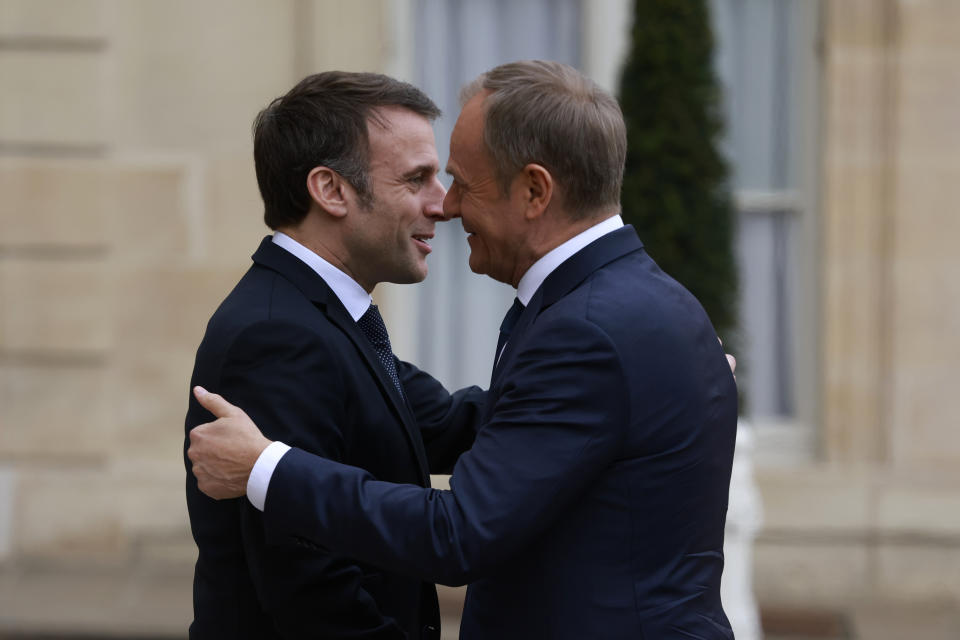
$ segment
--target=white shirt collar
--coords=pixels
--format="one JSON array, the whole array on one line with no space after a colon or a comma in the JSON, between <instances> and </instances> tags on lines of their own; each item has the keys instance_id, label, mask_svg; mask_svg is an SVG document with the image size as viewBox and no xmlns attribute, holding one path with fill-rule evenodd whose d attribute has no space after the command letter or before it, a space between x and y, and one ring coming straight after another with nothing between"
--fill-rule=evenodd
<instances>
[{"instance_id":1,"label":"white shirt collar","mask_svg":"<svg viewBox=\"0 0 960 640\"><path fill-rule=\"evenodd\" d=\"M354 280L348 275L315 253L284 233L276 231L272 239L273 243L288 251L305 263L319 275L332 290L355 322L366 312L372 301L371 296Z\"/></svg>"},{"instance_id":2,"label":"white shirt collar","mask_svg":"<svg viewBox=\"0 0 960 640\"><path fill-rule=\"evenodd\" d=\"M589 228L558 246L543 256L532 265L521 278L517 288L517 297L524 306L528 305L534 294L546 278L562 263L593 241L624 226L622 217L618 214L610 217Z\"/></svg>"}]
</instances>

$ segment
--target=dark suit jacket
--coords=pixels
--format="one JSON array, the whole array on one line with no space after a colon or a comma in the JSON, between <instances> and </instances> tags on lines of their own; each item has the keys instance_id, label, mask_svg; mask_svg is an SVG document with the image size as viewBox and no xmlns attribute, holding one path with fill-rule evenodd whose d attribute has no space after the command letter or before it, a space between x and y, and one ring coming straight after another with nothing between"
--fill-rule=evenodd
<instances>
[{"instance_id":1,"label":"dark suit jacket","mask_svg":"<svg viewBox=\"0 0 960 640\"><path fill-rule=\"evenodd\" d=\"M484 393L474 387L451 396L433 379L407 363L397 362L409 404L401 398L378 362L375 352L333 292L312 269L267 237L253 256L254 264L214 314L198 351L191 386L199 384L226 396L249 413L269 437L363 469L378 479L420 487L429 486L428 472L449 472L458 455L472 443ZM358 638L438 638L439 619L435 588L413 576L385 571L342 554L332 553L288 539L272 545L265 540L262 516L245 498L216 502L199 492L187 458L186 494L192 530L199 551L194 580L194 618L190 638ZM213 418L191 396L185 430Z\"/></svg>"},{"instance_id":2,"label":"dark suit jacket","mask_svg":"<svg viewBox=\"0 0 960 640\"><path fill-rule=\"evenodd\" d=\"M454 469L449 493L379 482L363 472L292 449L280 460L269 486L264 518L271 539L307 538L395 571L449 584L470 582L461 629L462 638L638 639L685 638L733 638L720 601L724 525L737 419L736 386L712 326L697 300L653 263L630 226L596 240L558 267L542 284L519 319L493 376L485 418L472 450L462 456Z\"/></svg>"}]
</instances>

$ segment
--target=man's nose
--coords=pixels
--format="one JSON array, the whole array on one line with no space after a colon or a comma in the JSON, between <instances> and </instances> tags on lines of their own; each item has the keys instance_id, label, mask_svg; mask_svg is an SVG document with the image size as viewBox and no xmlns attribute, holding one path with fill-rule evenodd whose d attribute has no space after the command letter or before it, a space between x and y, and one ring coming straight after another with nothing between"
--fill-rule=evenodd
<instances>
[{"instance_id":1,"label":"man's nose","mask_svg":"<svg viewBox=\"0 0 960 640\"><path fill-rule=\"evenodd\" d=\"M443 219L448 221L454 218L459 218L460 214L459 201L454 194L455 188L451 188L451 190L447 191L442 203Z\"/></svg>"},{"instance_id":2,"label":"man's nose","mask_svg":"<svg viewBox=\"0 0 960 640\"><path fill-rule=\"evenodd\" d=\"M443 205L446 195L446 191L439 179L434 176L431 188L432 192L425 209L425 214L429 217L444 220L448 219L444 216Z\"/></svg>"}]
</instances>

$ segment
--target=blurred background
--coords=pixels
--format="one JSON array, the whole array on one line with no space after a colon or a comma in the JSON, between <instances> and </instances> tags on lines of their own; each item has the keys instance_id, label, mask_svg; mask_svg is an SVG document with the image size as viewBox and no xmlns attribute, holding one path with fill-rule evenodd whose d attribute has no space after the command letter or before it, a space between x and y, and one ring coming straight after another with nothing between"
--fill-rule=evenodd
<instances>
[{"instance_id":1,"label":"blurred background","mask_svg":"<svg viewBox=\"0 0 960 640\"><path fill-rule=\"evenodd\" d=\"M520 58L549 58L573 64L618 95L635 6L622 0L0 0L0 638L63 637L183 638L191 617L192 544L183 496L183 423L193 356L210 314L244 271L265 229L253 169L250 124L259 110L306 74L327 69L381 71L420 85L446 112L435 128L443 164L461 85L494 64ZM721 87L725 131L717 142L728 160L737 225L733 243L739 276L738 380L749 401L742 420L753 436L752 461L763 523L753 542L751 578L768 637L960 639L960 206L960 3L953 0L709 0L716 77ZM498 326L514 292L466 269L467 246L458 221L439 228L425 284L377 289L397 355L421 365L452 387L487 383ZM446 589L441 596L454 621L460 592Z\"/></svg>"}]
</instances>

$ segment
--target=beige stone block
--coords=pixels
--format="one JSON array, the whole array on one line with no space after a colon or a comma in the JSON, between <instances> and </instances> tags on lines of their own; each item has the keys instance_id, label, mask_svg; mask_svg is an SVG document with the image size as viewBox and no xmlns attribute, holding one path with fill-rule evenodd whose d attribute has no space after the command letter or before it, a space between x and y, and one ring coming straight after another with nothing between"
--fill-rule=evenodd
<instances>
[{"instance_id":1,"label":"beige stone block","mask_svg":"<svg viewBox=\"0 0 960 640\"><path fill-rule=\"evenodd\" d=\"M251 264L250 259L263 237L272 232L263 222L264 206L258 190L253 160L252 144L246 149L235 153L218 155L211 159L206 175L206 220L202 258L204 263L246 268Z\"/></svg>"},{"instance_id":2,"label":"beige stone block","mask_svg":"<svg viewBox=\"0 0 960 640\"><path fill-rule=\"evenodd\" d=\"M109 265L101 259L29 259L11 258L0 262L0 293L4 303L0 311L0 348L11 350L25 350L42 353L104 354L112 344L113 314Z\"/></svg>"},{"instance_id":3,"label":"beige stone block","mask_svg":"<svg viewBox=\"0 0 960 640\"><path fill-rule=\"evenodd\" d=\"M171 558L188 558L195 561L195 547L191 536L184 489L185 473L181 464L174 484L152 481L142 481L132 486L138 488L135 492L128 489L123 490L122 521L125 530L128 534L153 546L153 553L159 555L165 552ZM184 546L194 547L185 553L180 549Z\"/></svg>"},{"instance_id":4,"label":"beige stone block","mask_svg":"<svg viewBox=\"0 0 960 640\"><path fill-rule=\"evenodd\" d=\"M187 527L183 535L174 537L151 536L143 540L140 544L138 564L151 573L161 573L188 576L187 585L192 578L194 568L197 558L197 548Z\"/></svg>"},{"instance_id":5,"label":"beige stone block","mask_svg":"<svg viewBox=\"0 0 960 640\"><path fill-rule=\"evenodd\" d=\"M117 64L117 92L111 128L119 149L229 150L246 147L250 139L250 126L255 115L275 97L287 91L294 82L294 0L282 0L266 3L255 0L218 0L199 2L184 0L147 0L139 2L115 2L116 31L110 47Z\"/></svg>"},{"instance_id":6,"label":"beige stone block","mask_svg":"<svg viewBox=\"0 0 960 640\"><path fill-rule=\"evenodd\" d=\"M192 618L192 572L179 572L175 574L147 573L133 568L126 570L97 567L71 567L62 565L33 567L0 582L0 617L4 629L39 637L138 638L183 638Z\"/></svg>"},{"instance_id":7,"label":"beige stone block","mask_svg":"<svg viewBox=\"0 0 960 640\"><path fill-rule=\"evenodd\" d=\"M926 364L914 361L899 368L891 402L891 428L892 458L898 468L932 468L946 471L955 469L960 453L960 435L956 428L958 412L960 408L956 395L955 378L957 357L952 364L943 358ZM955 355L958 349L950 349Z\"/></svg>"},{"instance_id":8,"label":"beige stone block","mask_svg":"<svg viewBox=\"0 0 960 640\"><path fill-rule=\"evenodd\" d=\"M0 367L0 457L38 457L45 458L95 460L105 456L112 442L112 428L107 403L106 364L64 364L21 362L5 362Z\"/></svg>"},{"instance_id":9,"label":"beige stone block","mask_svg":"<svg viewBox=\"0 0 960 640\"><path fill-rule=\"evenodd\" d=\"M0 193L4 194L0 204L0 244L7 246L63 246L67 247L106 246L110 237L110 184L100 163L85 161L68 162L15 160L0 158Z\"/></svg>"},{"instance_id":10,"label":"beige stone block","mask_svg":"<svg viewBox=\"0 0 960 640\"><path fill-rule=\"evenodd\" d=\"M96 38L106 36L106 15L104 0L1 0L0 5L0 37L31 36L81 38Z\"/></svg>"},{"instance_id":11,"label":"beige stone block","mask_svg":"<svg viewBox=\"0 0 960 640\"><path fill-rule=\"evenodd\" d=\"M958 158L957 146L960 142L960 133L957 126L957 114L960 109L960 92L955 89L960 83L960 48L931 50L906 50L898 59L898 99L897 110L899 117L897 136L898 154L910 154L918 151L941 154Z\"/></svg>"},{"instance_id":12,"label":"beige stone block","mask_svg":"<svg viewBox=\"0 0 960 640\"><path fill-rule=\"evenodd\" d=\"M960 197L960 147L957 154L949 161L941 157L915 154L902 162L898 177L896 205L896 235L893 244L896 260L893 266L897 277L898 297L904 295L915 297L914 292L919 291L919 297L954 304L954 309L960 307L960 299L950 294L959 290L956 275L960 266L960 257L952 240L960 236L960 219L953 206ZM925 269L926 273L910 272L916 268ZM936 296L930 295L931 288L937 292Z\"/></svg>"},{"instance_id":13,"label":"beige stone block","mask_svg":"<svg viewBox=\"0 0 960 640\"><path fill-rule=\"evenodd\" d=\"M884 454L881 430L881 405L883 372L881 372L879 355L881 331L877 318L879 303L876 277L865 280L859 288L853 284L855 268L843 273L834 272L828 279L828 302L823 315L824 336L824 375L822 382L824 448L828 460L867 461L881 459Z\"/></svg>"},{"instance_id":14,"label":"beige stone block","mask_svg":"<svg viewBox=\"0 0 960 640\"><path fill-rule=\"evenodd\" d=\"M119 517L124 533L140 541L154 541L161 547L167 542L175 543L184 539L191 540L185 499L184 486L185 473L181 452L182 432L172 425L177 439L174 445L162 451L147 452L133 448L120 441L115 442L114 456L104 470L108 482L116 487L114 494L116 498Z\"/></svg>"},{"instance_id":15,"label":"beige stone block","mask_svg":"<svg viewBox=\"0 0 960 640\"><path fill-rule=\"evenodd\" d=\"M829 160L857 166L881 166L885 159L882 153L882 140L876 136L883 126L887 111L885 104L887 85L884 80L886 58L882 50L864 51L843 48L836 48L831 51L825 72L830 89L827 98L825 117L826 149Z\"/></svg>"},{"instance_id":16,"label":"beige stone block","mask_svg":"<svg viewBox=\"0 0 960 640\"><path fill-rule=\"evenodd\" d=\"M957 39L957 26L960 22L960 5L952 0L916 0L904 1L897 2L898 34L902 48L907 50L920 48L943 49L956 51L960 50L960 44Z\"/></svg>"},{"instance_id":17,"label":"beige stone block","mask_svg":"<svg viewBox=\"0 0 960 640\"><path fill-rule=\"evenodd\" d=\"M842 2L829 2L824 5L827 40L831 47L842 46L865 48L872 48L884 40L884 15L882 11L878 11L875 0L846 0Z\"/></svg>"},{"instance_id":18,"label":"beige stone block","mask_svg":"<svg viewBox=\"0 0 960 640\"><path fill-rule=\"evenodd\" d=\"M881 597L892 599L928 602L960 601L960 540L954 538L951 544L946 542L934 543L926 542L906 543L893 542L880 544L876 554L876 592Z\"/></svg>"},{"instance_id":19,"label":"beige stone block","mask_svg":"<svg viewBox=\"0 0 960 640\"><path fill-rule=\"evenodd\" d=\"M879 489L877 505L877 518L879 526L885 533L900 534L911 534L956 537L956 544L960 549L960 480L955 475L952 479L948 477L932 478L925 482L902 483L892 486L884 486ZM957 452L953 452L953 459L957 458Z\"/></svg>"},{"instance_id":20,"label":"beige stone block","mask_svg":"<svg viewBox=\"0 0 960 640\"><path fill-rule=\"evenodd\" d=\"M0 86L4 87L0 99L0 139L7 143L36 143L56 145L103 145L106 141L105 117L107 102L104 56L98 53L11 51L0 51Z\"/></svg>"},{"instance_id":21,"label":"beige stone block","mask_svg":"<svg viewBox=\"0 0 960 640\"><path fill-rule=\"evenodd\" d=\"M116 493L123 488L100 469L81 467L68 468L24 470L21 475L15 519L15 550L20 557L81 564L120 566L129 562L132 550L132 541L124 530L122 512Z\"/></svg>"},{"instance_id":22,"label":"beige stone block","mask_svg":"<svg viewBox=\"0 0 960 640\"><path fill-rule=\"evenodd\" d=\"M896 342L890 347L896 363L897 384L909 383L914 373L922 375L925 369L935 376L938 370L949 378L949 374L960 360L960 342L956 335L956 328L960 322L960 285L951 272L960 271L960 262L953 256L936 255L944 242L930 242L929 255L912 258L904 256L896 259L893 269L893 302L889 311ZM950 398L944 397L945 405L950 404ZM923 383L930 382L928 374Z\"/></svg>"},{"instance_id":23,"label":"beige stone block","mask_svg":"<svg viewBox=\"0 0 960 640\"><path fill-rule=\"evenodd\" d=\"M185 161L143 161L119 159L104 168L104 182L107 187L107 206L111 223L112 257L121 269L128 269L131 263L161 264L183 262L191 248L190 234L196 232L196 225L190 218L201 214L191 208L202 206L202 202L190 202L189 193L198 177L190 174L197 170Z\"/></svg>"},{"instance_id":24,"label":"beige stone block","mask_svg":"<svg viewBox=\"0 0 960 640\"><path fill-rule=\"evenodd\" d=\"M861 461L881 460L885 455L882 430L883 358L884 327L881 322L885 290L884 267L890 258L884 254L887 229L882 213L887 209L885 185L889 183L889 146L883 141L893 133L884 105L889 85L882 19L869 11L869 2L860 1L825 5L828 32L824 84L830 88L826 96L822 221L823 261L822 350L824 367L821 390L825 456L830 460Z\"/></svg>"},{"instance_id":25,"label":"beige stone block","mask_svg":"<svg viewBox=\"0 0 960 640\"><path fill-rule=\"evenodd\" d=\"M850 614L852 631L849 637L874 640L954 640L960 637L960 607L956 601L952 602L945 598L938 598L932 601L877 600L855 607Z\"/></svg>"},{"instance_id":26,"label":"beige stone block","mask_svg":"<svg viewBox=\"0 0 960 640\"><path fill-rule=\"evenodd\" d=\"M880 166L853 166L831 163L829 170L829 175L824 187L825 204L828 208L824 223L832 235L825 238L824 242L842 242L852 245L856 252L851 255L838 255L835 259L864 268L876 268L875 263L862 263L864 259L874 260L879 259L879 212L883 202L883 193L879 188L888 175ZM862 228L868 223L872 225L870 229Z\"/></svg>"},{"instance_id":27,"label":"beige stone block","mask_svg":"<svg viewBox=\"0 0 960 640\"><path fill-rule=\"evenodd\" d=\"M163 354L179 348L193 352L199 343L209 318L249 266L249 261L245 264L221 268L213 267L187 266L182 264L134 266L117 274L116 335L118 346L125 354L139 358L141 354L150 353Z\"/></svg>"},{"instance_id":28,"label":"beige stone block","mask_svg":"<svg viewBox=\"0 0 960 640\"><path fill-rule=\"evenodd\" d=\"M860 533L868 529L871 523L870 504L871 487L867 474L842 473L818 468L814 469L764 469L757 472L757 482L762 498L764 532L787 532L791 535L800 535L804 532L813 532L817 534L842 531Z\"/></svg>"},{"instance_id":29,"label":"beige stone block","mask_svg":"<svg viewBox=\"0 0 960 640\"><path fill-rule=\"evenodd\" d=\"M389 26L386 3L382 0L361 0L347 3L334 0L312 0L309 21L312 26L311 53L310 58L313 64L313 71L336 69L351 71L368 71L383 72L388 64L386 44L389 40Z\"/></svg>"},{"instance_id":30,"label":"beige stone block","mask_svg":"<svg viewBox=\"0 0 960 640\"><path fill-rule=\"evenodd\" d=\"M960 454L960 435L956 428L960 399L956 391L956 365L960 360L960 338L957 333L960 321L960 263L954 239L960 236L960 216L956 216L954 203L960 195L960 162L954 168L930 162L903 171L899 185L897 233L895 237L890 306L892 340L890 357L894 363L888 400L894 461L901 467L936 467L952 470Z\"/></svg>"},{"instance_id":31,"label":"beige stone block","mask_svg":"<svg viewBox=\"0 0 960 640\"><path fill-rule=\"evenodd\" d=\"M212 313L242 275L246 267L223 269L176 266L158 267L143 267L128 269L119 276L117 319L117 352L112 384L118 443L142 456L160 456L167 460L178 459L173 463L179 474L183 464L179 460L183 437L183 424L189 396L189 384L195 353Z\"/></svg>"},{"instance_id":32,"label":"beige stone block","mask_svg":"<svg viewBox=\"0 0 960 640\"><path fill-rule=\"evenodd\" d=\"M166 546L172 558L182 554L176 551L190 538L184 493L184 469L177 450L170 450L163 465L157 460L140 458L135 452L116 447L110 453L120 462L116 464L52 468L33 468L22 472L18 486L19 492L15 517L15 546L20 556L83 564L88 553L92 562L129 567L144 544L153 544L155 554L161 554Z\"/></svg>"},{"instance_id":33,"label":"beige stone block","mask_svg":"<svg viewBox=\"0 0 960 640\"><path fill-rule=\"evenodd\" d=\"M827 540L770 540L760 537L754 549L754 590L761 606L789 605L794 606L823 606L835 610L862 597L870 591L870 560L866 546L853 540L848 542Z\"/></svg>"},{"instance_id":34,"label":"beige stone block","mask_svg":"<svg viewBox=\"0 0 960 640\"><path fill-rule=\"evenodd\" d=\"M109 248L112 260L127 262L183 260L190 246L191 215L199 216L201 212L190 210L191 205L197 209L202 208L202 196L194 204L187 195L191 186L200 184L190 163L185 161L120 159L114 160L19 160L7 159L0 161L0 188L5 196L0 205L0 244L12 246L70 247Z\"/></svg>"},{"instance_id":35,"label":"beige stone block","mask_svg":"<svg viewBox=\"0 0 960 640\"><path fill-rule=\"evenodd\" d=\"M115 423L116 445L118 449L142 459L160 459L182 471L182 447L184 435L184 422L189 396L189 385L194 352L186 347L167 354L161 354L154 351L142 351L138 353L128 353L117 363L113 372L111 403L112 418Z\"/></svg>"}]
</instances>

